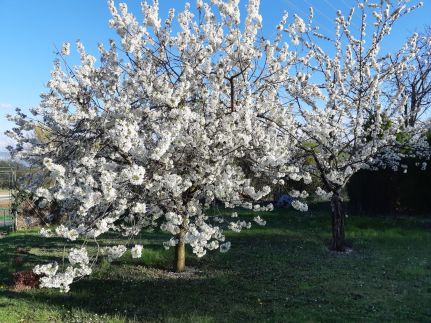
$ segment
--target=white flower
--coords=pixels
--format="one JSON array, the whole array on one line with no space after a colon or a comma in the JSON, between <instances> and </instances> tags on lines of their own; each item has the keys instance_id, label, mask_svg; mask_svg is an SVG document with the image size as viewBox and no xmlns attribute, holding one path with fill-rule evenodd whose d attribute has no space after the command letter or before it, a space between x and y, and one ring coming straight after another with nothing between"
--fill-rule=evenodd
<instances>
[{"instance_id":1,"label":"white flower","mask_svg":"<svg viewBox=\"0 0 431 323\"><path fill-rule=\"evenodd\" d=\"M331 198L333 193L332 192L328 192L324 191L321 187L317 187L316 191L315 192L317 195L323 198L327 199Z\"/></svg>"},{"instance_id":2,"label":"white flower","mask_svg":"<svg viewBox=\"0 0 431 323\"><path fill-rule=\"evenodd\" d=\"M38 275L45 275L49 277L51 277L55 275L57 273L58 269L59 266L58 266L57 262L53 262L55 263L51 263L44 265L37 265L33 268L33 272Z\"/></svg>"},{"instance_id":3,"label":"white flower","mask_svg":"<svg viewBox=\"0 0 431 323\"><path fill-rule=\"evenodd\" d=\"M249 229L251 227L251 223L250 222L242 221L238 221L236 222L230 222L228 226L229 229L233 231L238 233L242 231L243 228Z\"/></svg>"},{"instance_id":4,"label":"white flower","mask_svg":"<svg viewBox=\"0 0 431 323\"><path fill-rule=\"evenodd\" d=\"M70 55L70 43L66 42L64 42L62 46L61 53L63 56L67 56Z\"/></svg>"},{"instance_id":5,"label":"white flower","mask_svg":"<svg viewBox=\"0 0 431 323\"><path fill-rule=\"evenodd\" d=\"M129 179L131 184L134 185L140 185L143 183L145 174L145 168L141 166L139 166L135 164L136 165L134 165L123 172Z\"/></svg>"},{"instance_id":6,"label":"white flower","mask_svg":"<svg viewBox=\"0 0 431 323\"><path fill-rule=\"evenodd\" d=\"M302 33L304 33L306 30L306 26L303 19L297 15L294 15L294 26L296 30Z\"/></svg>"},{"instance_id":7,"label":"white flower","mask_svg":"<svg viewBox=\"0 0 431 323\"><path fill-rule=\"evenodd\" d=\"M141 245L135 245L131 250L132 258L141 258L142 254L142 252L143 246Z\"/></svg>"},{"instance_id":8,"label":"white flower","mask_svg":"<svg viewBox=\"0 0 431 323\"><path fill-rule=\"evenodd\" d=\"M106 247L101 248L101 251L102 255L106 255L108 257L108 261L110 262L121 257L127 250L127 248L123 245L116 245L118 246Z\"/></svg>"},{"instance_id":9,"label":"white flower","mask_svg":"<svg viewBox=\"0 0 431 323\"><path fill-rule=\"evenodd\" d=\"M132 208L132 212L135 213L142 214L146 213L146 204L144 203L138 203L140 202L136 203L134 207Z\"/></svg>"},{"instance_id":10,"label":"white flower","mask_svg":"<svg viewBox=\"0 0 431 323\"><path fill-rule=\"evenodd\" d=\"M64 273L56 273L55 275L42 277L40 280L40 287L53 288L59 288L61 292L65 292L67 293L70 289L70 285L75 277L73 267L70 266L69 265Z\"/></svg>"},{"instance_id":11,"label":"white flower","mask_svg":"<svg viewBox=\"0 0 431 323\"><path fill-rule=\"evenodd\" d=\"M266 221L264 220L259 216L258 216L254 218L254 220L257 224L262 226L266 225Z\"/></svg>"},{"instance_id":12,"label":"white flower","mask_svg":"<svg viewBox=\"0 0 431 323\"><path fill-rule=\"evenodd\" d=\"M79 236L79 234L77 230L75 229L69 229L63 225L59 225L55 230L57 236L60 237L68 239L72 241L75 241Z\"/></svg>"},{"instance_id":13,"label":"white flower","mask_svg":"<svg viewBox=\"0 0 431 323\"><path fill-rule=\"evenodd\" d=\"M88 265L89 263L89 259L88 254L86 249L84 248L76 249L78 248L72 248L69 253L68 258L69 262L73 265L79 264Z\"/></svg>"},{"instance_id":14,"label":"white flower","mask_svg":"<svg viewBox=\"0 0 431 323\"><path fill-rule=\"evenodd\" d=\"M40 236L45 237L45 238L52 237L53 235L52 231L50 230L52 229L49 229L41 228L40 232Z\"/></svg>"},{"instance_id":15,"label":"white flower","mask_svg":"<svg viewBox=\"0 0 431 323\"><path fill-rule=\"evenodd\" d=\"M299 201L300 200L293 200L291 206L292 204L292 207L299 211L304 212L308 211L308 205Z\"/></svg>"},{"instance_id":16,"label":"white flower","mask_svg":"<svg viewBox=\"0 0 431 323\"><path fill-rule=\"evenodd\" d=\"M35 195L38 197L41 197L45 199L46 201L47 202L52 200L52 195L48 189L41 187L40 187L35 191Z\"/></svg>"},{"instance_id":17,"label":"white flower","mask_svg":"<svg viewBox=\"0 0 431 323\"><path fill-rule=\"evenodd\" d=\"M65 169L64 166L57 164L53 163L52 159L48 158L44 158L43 161L44 166L50 171L51 171L54 176L57 177L64 177L65 173Z\"/></svg>"}]
</instances>

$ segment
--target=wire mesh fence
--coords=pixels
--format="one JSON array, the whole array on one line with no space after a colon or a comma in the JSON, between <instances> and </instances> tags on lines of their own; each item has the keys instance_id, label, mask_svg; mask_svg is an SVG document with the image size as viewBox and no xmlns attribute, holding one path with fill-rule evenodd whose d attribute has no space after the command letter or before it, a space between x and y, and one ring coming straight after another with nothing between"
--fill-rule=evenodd
<instances>
[{"instance_id":1,"label":"wire mesh fence","mask_svg":"<svg viewBox=\"0 0 431 323\"><path fill-rule=\"evenodd\" d=\"M20 196L21 188L26 185L27 182L30 181L32 176L38 173L39 169L21 164L10 162L5 163L0 163L0 228L5 227L9 228L11 230L15 230L23 224L23 212L23 204L25 206L27 201ZM27 218L31 218L31 216L27 216Z\"/></svg>"},{"instance_id":2,"label":"wire mesh fence","mask_svg":"<svg viewBox=\"0 0 431 323\"><path fill-rule=\"evenodd\" d=\"M8 166L0 166L0 227L5 228L11 228L12 230L16 229L16 212L13 211L12 204L14 196L14 191L16 187L16 181L18 168L12 164Z\"/></svg>"},{"instance_id":3,"label":"wire mesh fence","mask_svg":"<svg viewBox=\"0 0 431 323\"><path fill-rule=\"evenodd\" d=\"M11 228L13 231L15 228L15 215L12 209L13 208L0 208L0 227L7 228Z\"/></svg>"}]
</instances>

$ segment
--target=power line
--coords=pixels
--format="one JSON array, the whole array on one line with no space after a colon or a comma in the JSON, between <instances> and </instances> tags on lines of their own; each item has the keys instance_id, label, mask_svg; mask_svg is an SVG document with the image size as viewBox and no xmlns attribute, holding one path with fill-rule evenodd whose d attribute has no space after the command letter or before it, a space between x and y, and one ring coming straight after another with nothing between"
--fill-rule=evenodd
<instances>
[{"instance_id":1,"label":"power line","mask_svg":"<svg viewBox=\"0 0 431 323\"><path fill-rule=\"evenodd\" d=\"M345 6L346 8L350 10L352 6L348 4L345 0L341 0Z\"/></svg>"},{"instance_id":2,"label":"power line","mask_svg":"<svg viewBox=\"0 0 431 323\"><path fill-rule=\"evenodd\" d=\"M320 15L332 24L334 23L334 19L332 18L331 18L323 12L318 8L317 7L313 7L311 3L307 0L304 1L309 5L309 6L314 8L316 11L320 13ZM336 11L339 9L335 9Z\"/></svg>"},{"instance_id":3,"label":"power line","mask_svg":"<svg viewBox=\"0 0 431 323\"><path fill-rule=\"evenodd\" d=\"M320 10L316 7L315 9L324 17L329 21L334 22L334 20L328 17L324 12ZM323 0L325 3L333 9L335 10L335 13L339 11L340 9L337 8L327 0ZM346 3L345 0L342 0L345 6L350 10L351 6L350 8ZM351 24L354 28L358 29L358 26L352 22L351 23ZM305 0L305 2L309 5L311 5L308 0Z\"/></svg>"},{"instance_id":4,"label":"power line","mask_svg":"<svg viewBox=\"0 0 431 323\"><path fill-rule=\"evenodd\" d=\"M304 17L308 17L309 13L305 12L302 8L298 7L292 0L284 0L287 2L292 6L296 8L299 12L300 10L304 16ZM324 25L321 26L318 27L322 27L323 30L324 28L327 33L328 31L328 34L332 34L334 32ZM314 7L307 1L306 1L310 7ZM327 16L326 19L328 19ZM324 16L323 18L325 18ZM332 21L331 22L332 24Z\"/></svg>"},{"instance_id":5,"label":"power line","mask_svg":"<svg viewBox=\"0 0 431 323\"><path fill-rule=\"evenodd\" d=\"M339 9L334 6L331 2L327 0L323 0L328 6L335 10L335 12L339 10Z\"/></svg>"}]
</instances>

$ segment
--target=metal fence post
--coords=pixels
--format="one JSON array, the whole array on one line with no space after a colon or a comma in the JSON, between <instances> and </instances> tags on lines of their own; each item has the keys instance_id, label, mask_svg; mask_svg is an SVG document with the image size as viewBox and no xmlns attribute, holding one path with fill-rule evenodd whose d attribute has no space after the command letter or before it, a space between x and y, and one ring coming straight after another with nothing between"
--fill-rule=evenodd
<instances>
[{"instance_id":1,"label":"metal fence post","mask_svg":"<svg viewBox=\"0 0 431 323\"><path fill-rule=\"evenodd\" d=\"M13 212L14 221L14 225L13 227L14 231L17 231L17 223L18 225L17 218L17 210L14 208L13 207L12 214Z\"/></svg>"}]
</instances>

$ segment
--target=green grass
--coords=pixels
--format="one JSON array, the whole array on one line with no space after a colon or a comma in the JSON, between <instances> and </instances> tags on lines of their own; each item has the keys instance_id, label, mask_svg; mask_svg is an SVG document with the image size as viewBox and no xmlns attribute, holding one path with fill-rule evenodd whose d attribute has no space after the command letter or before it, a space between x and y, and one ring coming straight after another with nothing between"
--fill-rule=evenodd
<instances>
[{"instance_id":1,"label":"green grass","mask_svg":"<svg viewBox=\"0 0 431 323\"><path fill-rule=\"evenodd\" d=\"M267 227L257 227L239 234L228 234L233 247L226 255L214 252L201 259L188 255L188 265L194 270L183 277L178 277L168 272L172 261L172 250L166 252L160 245L165 237L159 234L142 235L146 249L142 260L134 260L127 254L122 261L111 263L103 262L97 266L94 275L75 283L68 295L46 289L21 292L12 291L9 286L11 272L63 256L63 241L55 239L47 240L38 237L35 231L14 233L0 240L0 322L246 322L365 322L374 321L427 322L431 317L431 222L417 218L387 218L351 217L347 218L347 235L353 246L353 252L345 255L333 254L325 246L329 238L330 220L326 214L299 214L292 212L275 212L262 216L268 220ZM22 250L16 248L26 248L25 264L18 267L12 261ZM117 244L121 239L112 235L103 240L103 244Z\"/></svg>"}]
</instances>

